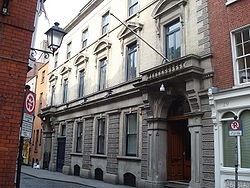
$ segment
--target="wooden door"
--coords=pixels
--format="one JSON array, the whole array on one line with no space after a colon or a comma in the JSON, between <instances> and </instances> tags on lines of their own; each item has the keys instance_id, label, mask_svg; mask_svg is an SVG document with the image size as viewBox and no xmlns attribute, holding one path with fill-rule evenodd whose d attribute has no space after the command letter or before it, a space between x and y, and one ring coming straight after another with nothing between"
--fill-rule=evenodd
<instances>
[{"instance_id":1,"label":"wooden door","mask_svg":"<svg viewBox=\"0 0 250 188\"><path fill-rule=\"evenodd\" d=\"M65 152L65 148L66 138L58 138L58 142L57 153L57 160L56 167L56 171L61 172L62 172L63 167L64 163Z\"/></svg>"},{"instance_id":2,"label":"wooden door","mask_svg":"<svg viewBox=\"0 0 250 188\"><path fill-rule=\"evenodd\" d=\"M191 161L189 155L190 157L190 138L186 122L186 121L181 120L183 121L177 121L169 122L168 125L168 141L167 145L168 149L167 162L167 172L168 176L167 179L170 180L190 180L191 178Z\"/></svg>"}]
</instances>

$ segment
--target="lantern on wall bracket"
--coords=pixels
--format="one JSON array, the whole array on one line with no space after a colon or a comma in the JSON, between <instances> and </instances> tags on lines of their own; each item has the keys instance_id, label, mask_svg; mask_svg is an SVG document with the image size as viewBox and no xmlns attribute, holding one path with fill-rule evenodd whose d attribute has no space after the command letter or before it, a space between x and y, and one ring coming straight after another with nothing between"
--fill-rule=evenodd
<instances>
[{"instance_id":1,"label":"lantern on wall bracket","mask_svg":"<svg viewBox=\"0 0 250 188\"><path fill-rule=\"evenodd\" d=\"M49 57L49 53L50 54L54 55L55 51L59 48L60 48L62 41L64 37L67 33L61 28L59 27L59 23L55 21L54 26L53 26L46 32L45 33L47 36L47 44L50 51L43 50L34 48L30 48L32 52L31 55L33 58L37 53L37 51L44 53L44 57L47 58Z\"/></svg>"}]
</instances>

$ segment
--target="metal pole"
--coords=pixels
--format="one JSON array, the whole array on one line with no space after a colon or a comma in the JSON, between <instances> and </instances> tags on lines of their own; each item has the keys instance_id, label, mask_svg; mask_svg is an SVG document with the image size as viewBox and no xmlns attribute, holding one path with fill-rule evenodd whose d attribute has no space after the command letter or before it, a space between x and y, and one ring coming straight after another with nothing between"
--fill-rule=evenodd
<instances>
[{"instance_id":1,"label":"metal pole","mask_svg":"<svg viewBox=\"0 0 250 188\"><path fill-rule=\"evenodd\" d=\"M128 29L140 39L153 50L159 55L163 58L164 61L170 62L166 57L157 50L144 39L141 37L135 32L124 23L118 18L113 14L111 12L110 15L114 17L116 19L123 25Z\"/></svg>"},{"instance_id":2,"label":"metal pole","mask_svg":"<svg viewBox=\"0 0 250 188\"><path fill-rule=\"evenodd\" d=\"M22 154L23 146L24 137L22 136L20 136L19 148L18 158L17 163L16 181L16 188L20 188L20 179L21 171L21 167L23 160ZM22 128L22 124L24 109L24 100L23 98L22 112L20 126L20 135L21 135ZM24 97L25 97L27 92L29 91L30 87L31 86L26 85L25 88Z\"/></svg>"},{"instance_id":3,"label":"metal pole","mask_svg":"<svg viewBox=\"0 0 250 188\"><path fill-rule=\"evenodd\" d=\"M238 136L235 136L235 188L238 188Z\"/></svg>"}]
</instances>

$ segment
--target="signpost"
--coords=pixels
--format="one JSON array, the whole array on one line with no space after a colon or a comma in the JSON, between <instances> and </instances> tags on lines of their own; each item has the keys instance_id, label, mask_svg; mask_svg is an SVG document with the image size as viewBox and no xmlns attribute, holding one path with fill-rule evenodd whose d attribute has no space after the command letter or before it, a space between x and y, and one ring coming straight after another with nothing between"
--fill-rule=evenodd
<instances>
[{"instance_id":1,"label":"signpost","mask_svg":"<svg viewBox=\"0 0 250 188\"><path fill-rule=\"evenodd\" d=\"M229 136L234 136L235 138L235 188L238 188L238 136L243 136L243 124L241 120L237 120L237 118L239 117L235 116L233 121L228 121L228 130Z\"/></svg>"},{"instance_id":2,"label":"signpost","mask_svg":"<svg viewBox=\"0 0 250 188\"><path fill-rule=\"evenodd\" d=\"M20 186L20 179L21 167L23 159L22 157L23 143L24 137L29 138L31 138L32 134L32 130L34 117L35 103L35 93L34 93L30 91L29 92L30 86L26 85L25 88L26 91L25 92L24 100L23 104L22 117L20 125L21 132L20 137L19 149L17 165L16 180L16 188L19 188Z\"/></svg>"}]
</instances>

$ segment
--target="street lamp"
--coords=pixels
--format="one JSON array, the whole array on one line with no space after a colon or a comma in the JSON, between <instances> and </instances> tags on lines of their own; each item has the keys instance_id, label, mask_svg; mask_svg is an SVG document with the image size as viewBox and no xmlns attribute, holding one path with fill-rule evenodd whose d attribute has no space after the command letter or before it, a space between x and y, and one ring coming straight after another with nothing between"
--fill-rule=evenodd
<instances>
[{"instance_id":1,"label":"street lamp","mask_svg":"<svg viewBox=\"0 0 250 188\"><path fill-rule=\"evenodd\" d=\"M50 53L51 54L54 55L54 52L59 48L60 48L63 38L66 34L66 33L62 28L58 27L60 23L56 22L55 21L54 26L53 26L46 32L44 33L47 35L47 39L48 47L50 50L51 51L42 50L40 49L30 48L35 54L33 52L31 55L33 58L36 55L36 51L40 51L40 52L44 53L45 58L48 58Z\"/></svg>"}]
</instances>

